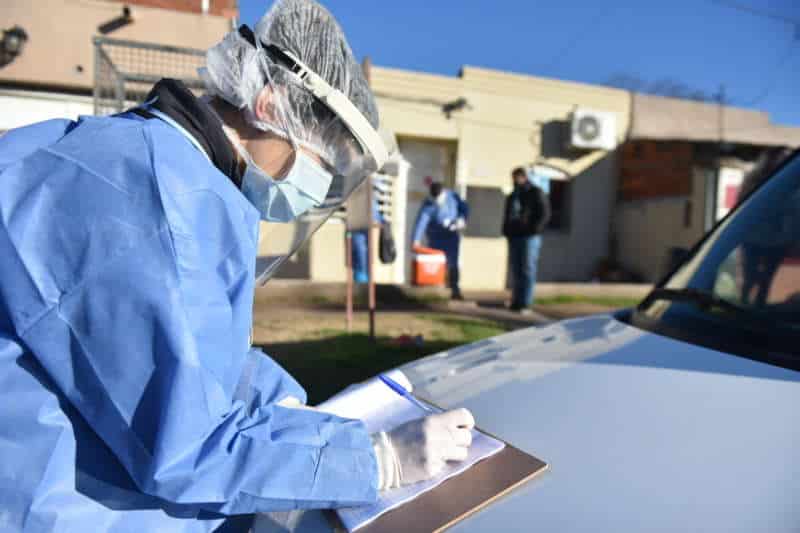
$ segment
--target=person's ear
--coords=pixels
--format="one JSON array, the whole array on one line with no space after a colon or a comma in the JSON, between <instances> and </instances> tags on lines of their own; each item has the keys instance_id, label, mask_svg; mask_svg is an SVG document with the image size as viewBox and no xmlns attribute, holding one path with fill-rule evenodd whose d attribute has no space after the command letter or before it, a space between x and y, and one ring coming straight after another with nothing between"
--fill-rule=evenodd
<instances>
[{"instance_id":1,"label":"person's ear","mask_svg":"<svg viewBox=\"0 0 800 533\"><path fill-rule=\"evenodd\" d=\"M256 99L255 108L255 113L258 120L261 121L271 123L275 121L276 113L275 94L271 86L266 86L261 90Z\"/></svg>"}]
</instances>

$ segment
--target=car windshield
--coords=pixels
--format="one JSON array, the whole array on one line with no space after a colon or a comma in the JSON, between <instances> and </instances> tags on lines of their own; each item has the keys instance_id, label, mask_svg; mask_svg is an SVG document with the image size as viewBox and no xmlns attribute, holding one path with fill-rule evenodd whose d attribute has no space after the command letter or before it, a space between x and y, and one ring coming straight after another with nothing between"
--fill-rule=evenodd
<instances>
[{"instance_id":1,"label":"car windshield","mask_svg":"<svg viewBox=\"0 0 800 533\"><path fill-rule=\"evenodd\" d=\"M740 203L739 207L712 232L696 249L692 256L658 289L643 302L637 313L649 319L688 330L697 330L698 335L730 336L729 340L743 334L755 342L756 336L769 338L769 350L792 354L800 354L800 157L795 156L761 187Z\"/></svg>"}]
</instances>

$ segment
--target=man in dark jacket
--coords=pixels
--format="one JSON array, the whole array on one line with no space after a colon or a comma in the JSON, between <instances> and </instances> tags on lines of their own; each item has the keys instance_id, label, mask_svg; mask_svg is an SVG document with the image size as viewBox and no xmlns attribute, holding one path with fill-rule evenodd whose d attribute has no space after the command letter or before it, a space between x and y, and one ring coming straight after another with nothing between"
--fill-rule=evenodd
<instances>
[{"instance_id":1,"label":"man in dark jacket","mask_svg":"<svg viewBox=\"0 0 800 533\"><path fill-rule=\"evenodd\" d=\"M521 311L528 309L532 302L538 261L541 245L540 235L550 218L550 207L548 198L542 189L530 182L524 168L515 168L512 174L514 191L507 197L503 225L503 233L509 241L510 270L512 278L512 293L511 310Z\"/></svg>"}]
</instances>

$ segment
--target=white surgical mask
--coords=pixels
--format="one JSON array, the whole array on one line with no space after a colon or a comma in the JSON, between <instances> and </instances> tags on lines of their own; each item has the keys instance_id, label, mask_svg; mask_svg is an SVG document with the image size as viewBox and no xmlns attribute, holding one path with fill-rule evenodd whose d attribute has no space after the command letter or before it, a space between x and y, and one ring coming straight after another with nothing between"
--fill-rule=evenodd
<instances>
[{"instance_id":1,"label":"white surgical mask","mask_svg":"<svg viewBox=\"0 0 800 533\"><path fill-rule=\"evenodd\" d=\"M242 192L245 196L260 213L262 219L266 221L286 223L295 219L312 208L322 204L329 190L333 176L301 150L297 150L294 163L284 179L277 180L268 174L255 163L249 153L237 141L233 142L246 162L246 167L242 181Z\"/></svg>"}]
</instances>

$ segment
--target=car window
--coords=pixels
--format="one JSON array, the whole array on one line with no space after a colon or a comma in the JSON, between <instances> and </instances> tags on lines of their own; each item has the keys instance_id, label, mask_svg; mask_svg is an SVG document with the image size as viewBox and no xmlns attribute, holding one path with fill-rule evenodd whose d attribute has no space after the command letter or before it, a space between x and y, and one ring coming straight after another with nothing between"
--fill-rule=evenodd
<instances>
[{"instance_id":1,"label":"car window","mask_svg":"<svg viewBox=\"0 0 800 533\"><path fill-rule=\"evenodd\" d=\"M751 356L761 350L773 359L775 353L792 355L793 360L800 357L800 157L794 157L734 210L696 249L686 262L657 290L640 305L636 315L645 323L654 324L684 339L703 339L702 343L727 343L726 351Z\"/></svg>"},{"instance_id":2,"label":"car window","mask_svg":"<svg viewBox=\"0 0 800 533\"><path fill-rule=\"evenodd\" d=\"M740 230L740 241L719 266L716 273L713 291L716 295L741 305L758 308L763 311L790 306L796 309L800 302L800 189L796 189L786 196L770 198L771 202L759 211L759 215L751 225Z\"/></svg>"}]
</instances>

